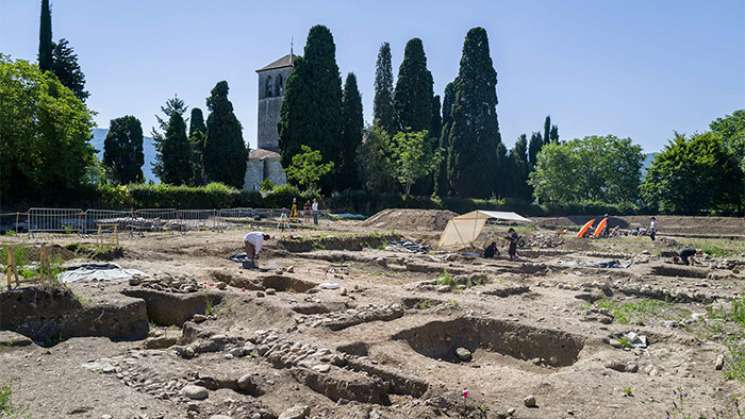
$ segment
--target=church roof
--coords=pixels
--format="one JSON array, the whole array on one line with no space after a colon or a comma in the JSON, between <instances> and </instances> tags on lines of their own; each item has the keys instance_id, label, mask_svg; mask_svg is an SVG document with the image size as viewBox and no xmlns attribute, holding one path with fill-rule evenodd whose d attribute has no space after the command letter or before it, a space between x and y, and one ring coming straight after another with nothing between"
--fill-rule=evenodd
<instances>
[{"instance_id":1,"label":"church roof","mask_svg":"<svg viewBox=\"0 0 745 419\"><path fill-rule=\"evenodd\" d=\"M277 60L266 66L255 71L260 72L276 69L284 68L289 67L293 67L295 59L297 56L291 53L290 53Z\"/></svg>"}]
</instances>

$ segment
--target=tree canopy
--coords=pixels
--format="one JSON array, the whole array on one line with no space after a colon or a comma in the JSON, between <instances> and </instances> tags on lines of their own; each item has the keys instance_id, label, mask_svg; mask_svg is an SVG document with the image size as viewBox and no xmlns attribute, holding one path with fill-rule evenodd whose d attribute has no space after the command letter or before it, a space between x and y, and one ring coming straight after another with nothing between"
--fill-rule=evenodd
<instances>
[{"instance_id":1,"label":"tree canopy","mask_svg":"<svg viewBox=\"0 0 745 419\"><path fill-rule=\"evenodd\" d=\"M400 132L393 137L390 142L390 162L395 174L395 177L402 186L406 195L409 195L412 186L417 180L430 174L434 168L438 165L441 157L439 150L432 146L436 140L429 136L429 132L425 130L417 132Z\"/></svg>"},{"instance_id":2,"label":"tree canopy","mask_svg":"<svg viewBox=\"0 0 745 419\"><path fill-rule=\"evenodd\" d=\"M641 146L632 144L631 139L619 139L612 135L602 137L591 136L559 144L551 143L544 145L537 157L537 162L528 182L534 187L534 195L542 201L549 203L565 203L587 201L597 201L611 203L635 202L639 195L640 172L643 158Z\"/></svg>"},{"instance_id":3,"label":"tree canopy","mask_svg":"<svg viewBox=\"0 0 745 419\"><path fill-rule=\"evenodd\" d=\"M355 155L359 147L362 143L362 137L364 126L362 102L360 93L357 84L357 80L354 73L348 73L344 86L342 108L342 151L340 160L336 185L338 189L358 189L359 185Z\"/></svg>"},{"instance_id":4,"label":"tree canopy","mask_svg":"<svg viewBox=\"0 0 745 419\"><path fill-rule=\"evenodd\" d=\"M421 131L430 129L432 120L433 84L433 80L430 72L427 68L427 62L422 41L418 38L413 38L407 42L402 63L399 68L399 72L393 98L393 103L395 115L395 131Z\"/></svg>"},{"instance_id":5,"label":"tree canopy","mask_svg":"<svg viewBox=\"0 0 745 419\"><path fill-rule=\"evenodd\" d=\"M743 176L735 154L727 150L722 136L714 132L708 132L687 138L681 134L676 134L663 151L656 155L645 177L645 181L642 187L645 199L664 213L697 215L737 208L741 209L742 202Z\"/></svg>"},{"instance_id":6,"label":"tree canopy","mask_svg":"<svg viewBox=\"0 0 745 419\"><path fill-rule=\"evenodd\" d=\"M89 143L93 126L92 112L50 73L44 73L36 66L22 60L13 61L5 56L0 56L0 143L0 188L2 201L37 205L63 203L72 198L80 189L86 171L94 162L94 150Z\"/></svg>"},{"instance_id":7,"label":"tree canopy","mask_svg":"<svg viewBox=\"0 0 745 419\"><path fill-rule=\"evenodd\" d=\"M159 117L158 118L162 128L165 124L165 133L162 134L154 131L153 136L157 152L156 161L153 167L153 172L160 178L163 183L171 185L179 185L192 184L194 179L193 156L191 146L186 134L186 125L183 115L187 109L182 100L175 97L168 100L166 107L161 108L168 118L168 123Z\"/></svg>"},{"instance_id":8,"label":"tree canopy","mask_svg":"<svg viewBox=\"0 0 745 419\"><path fill-rule=\"evenodd\" d=\"M312 149L306 145L301 145L301 153L294 154L292 164L285 169L288 179L294 181L301 187L306 187L311 191L317 186L317 182L324 176L331 172L334 166L334 162L321 163L323 159L320 152Z\"/></svg>"},{"instance_id":9,"label":"tree canopy","mask_svg":"<svg viewBox=\"0 0 745 419\"><path fill-rule=\"evenodd\" d=\"M228 97L229 88L227 81L221 81L216 84L207 100L207 106L210 112L207 121L207 137L203 157L204 168L209 182L220 182L239 189L243 189L247 163L247 148L243 139L241 125L233 111L233 106Z\"/></svg>"},{"instance_id":10,"label":"tree canopy","mask_svg":"<svg viewBox=\"0 0 745 419\"><path fill-rule=\"evenodd\" d=\"M129 115L111 120L109 130L104 142L103 164L107 171L108 176L118 184L142 183L144 179L142 168L144 163L143 142L143 133L141 123L136 117Z\"/></svg>"},{"instance_id":11,"label":"tree canopy","mask_svg":"<svg viewBox=\"0 0 745 419\"><path fill-rule=\"evenodd\" d=\"M280 120L278 124L279 137L278 142L283 167L288 167L292 162L292 157L301 152L301 145L308 145L311 149L319 151L325 161L334 161L337 168L341 159L342 111L342 94L340 73L335 58L335 46L332 34L327 27L320 25L310 28L303 55L295 60L293 70L287 80L285 93L280 112ZM326 185L330 189L334 185Z\"/></svg>"},{"instance_id":12,"label":"tree canopy","mask_svg":"<svg viewBox=\"0 0 745 419\"><path fill-rule=\"evenodd\" d=\"M377 57L375 79L375 95L373 105L374 122L387 132L391 134L394 130L395 117L393 105L393 81L391 51L389 42L384 42L381 46Z\"/></svg>"},{"instance_id":13,"label":"tree canopy","mask_svg":"<svg viewBox=\"0 0 745 419\"><path fill-rule=\"evenodd\" d=\"M484 28L473 28L467 33L463 48L463 55L460 62L460 70L455 82L455 99L451 113L453 121L449 136L448 177L452 190L461 197L488 198L496 188L498 164L497 147L501 141L496 111L497 99L496 91L497 75L490 58L488 37Z\"/></svg>"},{"instance_id":14,"label":"tree canopy","mask_svg":"<svg viewBox=\"0 0 745 419\"><path fill-rule=\"evenodd\" d=\"M49 2L49 0L42 0L41 7L39 37L38 62L41 71L53 71L53 51L54 47L52 37L52 31L51 12Z\"/></svg>"},{"instance_id":15,"label":"tree canopy","mask_svg":"<svg viewBox=\"0 0 745 419\"><path fill-rule=\"evenodd\" d=\"M89 93L84 89L85 85L85 77L78 63L77 55L74 53L73 48L69 46L67 39L62 39L54 45L52 54L53 58L52 70L63 85L67 87L83 102L89 97Z\"/></svg>"},{"instance_id":16,"label":"tree canopy","mask_svg":"<svg viewBox=\"0 0 745 419\"><path fill-rule=\"evenodd\" d=\"M189 131L188 136L192 152L194 171L194 183L197 185L204 185L206 175L204 170L203 157L206 139L206 135L207 129L205 124L202 109L194 107L196 108L192 108L191 115L189 119Z\"/></svg>"}]
</instances>

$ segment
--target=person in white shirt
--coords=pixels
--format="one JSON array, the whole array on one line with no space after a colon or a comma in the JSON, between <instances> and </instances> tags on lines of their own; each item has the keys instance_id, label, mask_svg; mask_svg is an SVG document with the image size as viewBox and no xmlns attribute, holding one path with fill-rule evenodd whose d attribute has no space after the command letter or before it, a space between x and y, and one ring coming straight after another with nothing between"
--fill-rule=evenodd
<instances>
[{"instance_id":1,"label":"person in white shirt","mask_svg":"<svg viewBox=\"0 0 745 419\"><path fill-rule=\"evenodd\" d=\"M312 205L312 211L313 215L314 225L318 225L318 203L316 199L314 199Z\"/></svg>"},{"instance_id":2,"label":"person in white shirt","mask_svg":"<svg viewBox=\"0 0 745 419\"><path fill-rule=\"evenodd\" d=\"M250 260L252 267L257 267L256 263L259 258L259 253L261 249L262 245L265 240L269 240L271 237L267 234L259 232L250 232L244 236L244 243L246 251L247 258Z\"/></svg>"},{"instance_id":3,"label":"person in white shirt","mask_svg":"<svg viewBox=\"0 0 745 419\"><path fill-rule=\"evenodd\" d=\"M649 229L647 233L650 237L653 242L655 240L655 236L657 229L657 221L655 217L651 217L651 220Z\"/></svg>"}]
</instances>

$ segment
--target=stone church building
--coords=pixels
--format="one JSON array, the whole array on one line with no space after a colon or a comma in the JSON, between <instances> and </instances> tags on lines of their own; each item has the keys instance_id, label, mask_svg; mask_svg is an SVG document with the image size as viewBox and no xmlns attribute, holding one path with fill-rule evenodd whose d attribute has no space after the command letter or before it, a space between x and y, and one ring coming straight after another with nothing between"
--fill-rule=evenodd
<instances>
[{"instance_id":1,"label":"stone church building","mask_svg":"<svg viewBox=\"0 0 745 419\"><path fill-rule=\"evenodd\" d=\"M244 190L259 191L261 182L268 178L274 185L281 185L287 183L286 176L281 165L278 144L278 131L277 127L280 117L280 109L284 94L284 87L287 79L292 71L296 55L290 53L270 64L257 70L259 86L258 92L258 133L257 138L258 148L249 152L244 184Z\"/></svg>"}]
</instances>

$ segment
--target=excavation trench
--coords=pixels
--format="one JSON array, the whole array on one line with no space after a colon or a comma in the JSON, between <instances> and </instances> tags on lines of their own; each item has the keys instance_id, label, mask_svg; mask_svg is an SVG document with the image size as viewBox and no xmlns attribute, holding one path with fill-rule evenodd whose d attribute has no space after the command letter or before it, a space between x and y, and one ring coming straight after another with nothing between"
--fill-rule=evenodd
<instances>
[{"instance_id":1,"label":"excavation trench","mask_svg":"<svg viewBox=\"0 0 745 419\"><path fill-rule=\"evenodd\" d=\"M466 317L446 321L434 321L412 329L405 330L392 337L397 340L403 340L415 351L427 357L453 363L462 362L456 355L456 348L465 348L472 352L479 350L499 353L523 360L541 359L550 360L550 364L555 367L566 367L574 364L584 346L584 341L582 337L556 330L539 328L495 319Z\"/></svg>"}]
</instances>

